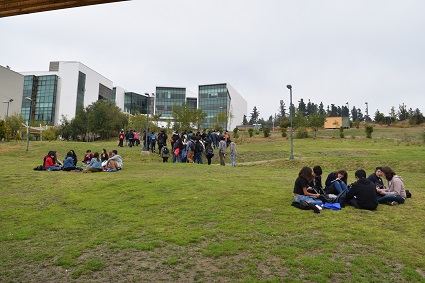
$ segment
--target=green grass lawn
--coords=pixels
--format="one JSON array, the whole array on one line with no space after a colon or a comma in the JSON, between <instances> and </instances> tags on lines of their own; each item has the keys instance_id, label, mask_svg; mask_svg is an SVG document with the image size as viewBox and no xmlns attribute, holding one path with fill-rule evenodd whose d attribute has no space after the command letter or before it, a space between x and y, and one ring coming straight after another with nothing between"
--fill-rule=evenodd
<instances>
[{"instance_id":1,"label":"green grass lawn","mask_svg":"<svg viewBox=\"0 0 425 283\"><path fill-rule=\"evenodd\" d=\"M425 148L422 136L423 129L375 129L372 139L365 139L364 129L345 130L346 139L339 139L339 131L319 131L317 139L294 140L294 160L289 160L289 140L275 133L269 138L243 136L236 140L238 147L237 167L219 166L216 158L211 165L162 163L157 154L141 155L139 147L118 149L124 160L124 169L119 173L86 173L33 171L49 150L57 150L62 159L68 149L74 149L81 160L86 148L95 151L116 149L116 141L86 143L66 142L30 142L30 152L25 152L25 142L0 143L1 180L0 185L0 282L425 282L425 192ZM405 203L395 207L380 205L377 211L363 211L348 207L338 211L325 210L318 214L291 207L293 184L301 167L321 165L325 174L338 169L346 169L349 173L349 182L353 182L355 169L364 168L369 175L377 165L389 165L402 177L414 196Z\"/></svg>"}]
</instances>

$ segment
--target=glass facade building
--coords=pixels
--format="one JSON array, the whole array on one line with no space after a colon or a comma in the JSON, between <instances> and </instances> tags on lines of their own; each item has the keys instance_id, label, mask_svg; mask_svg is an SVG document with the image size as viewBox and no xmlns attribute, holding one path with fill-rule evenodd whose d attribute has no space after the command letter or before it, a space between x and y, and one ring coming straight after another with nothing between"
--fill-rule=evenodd
<instances>
[{"instance_id":1,"label":"glass facade building","mask_svg":"<svg viewBox=\"0 0 425 283\"><path fill-rule=\"evenodd\" d=\"M124 112L126 112L132 115L135 115L136 113L145 114L148 112L148 102L152 103L151 99L150 99L146 96L139 94L131 92L126 92L124 95ZM149 109L149 114L151 114L153 109Z\"/></svg>"},{"instance_id":2,"label":"glass facade building","mask_svg":"<svg viewBox=\"0 0 425 283\"><path fill-rule=\"evenodd\" d=\"M197 107L197 98L189 98L189 96L186 100L187 105L189 109L195 109L196 111Z\"/></svg>"},{"instance_id":3,"label":"glass facade building","mask_svg":"<svg viewBox=\"0 0 425 283\"><path fill-rule=\"evenodd\" d=\"M80 71L79 72L78 77L77 96L76 111L79 106L84 106L85 87L86 81L86 74Z\"/></svg>"},{"instance_id":4,"label":"glass facade building","mask_svg":"<svg viewBox=\"0 0 425 283\"><path fill-rule=\"evenodd\" d=\"M58 76L54 75L38 76L31 75L24 77L23 100L22 98L21 114L25 121L35 121L51 125L54 125L57 93ZM25 98L27 97L31 98L31 101Z\"/></svg>"},{"instance_id":5,"label":"glass facade building","mask_svg":"<svg viewBox=\"0 0 425 283\"><path fill-rule=\"evenodd\" d=\"M172 114L173 106L182 106L186 101L186 88L164 87L156 87L155 102L155 115L161 114L161 119L172 119Z\"/></svg>"},{"instance_id":6,"label":"glass facade building","mask_svg":"<svg viewBox=\"0 0 425 283\"><path fill-rule=\"evenodd\" d=\"M202 126L204 128L208 128L218 124L220 126L224 129L227 129L227 122L220 122L218 118L220 113L225 112L228 116L231 99L226 84L225 84L201 85L199 87L199 109L200 109L207 114L207 116Z\"/></svg>"}]
</instances>

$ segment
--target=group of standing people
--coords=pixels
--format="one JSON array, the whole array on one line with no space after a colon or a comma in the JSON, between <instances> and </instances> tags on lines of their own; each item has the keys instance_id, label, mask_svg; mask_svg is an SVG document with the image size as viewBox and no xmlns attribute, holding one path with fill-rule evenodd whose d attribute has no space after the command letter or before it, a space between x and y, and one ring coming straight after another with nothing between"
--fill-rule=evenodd
<instances>
[{"instance_id":1,"label":"group of standing people","mask_svg":"<svg viewBox=\"0 0 425 283\"><path fill-rule=\"evenodd\" d=\"M213 135L211 131L201 134L200 132L194 133L190 131L189 132L183 131L180 135L178 131L174 131L170 139L170 147L167 146L168 137L162 129L158 134L157 138L159 151L159 155L163 158L163 162L168 162L168 158L172 157L172 163L194 163L203 164L203 156L207 157L207 164L212 165L212 159L215 155L215 149L217 149L220 157L220 165L225 166L225 156L228 146L230 149L230 153L232 166L236 166L235 160L237 153L236 144L230 140L230 135L226 132L225 134L215 133ZM220 141L216 144L214 142L218 140Z\"/></svg>"},{"instance_id":2,"label":"group of standing people","mask_svg":"<svg viewBox=\"0 0 425 283\"><path fill-rule=\"evenodd\" d=\"M350 185L347 184L348 175L345 170L339 170L328 175L323 189L321 180L322 170L320 166L316 166L312 168L308 167L303 167L299 173L294 185L293 193L295 202L303 201L320 206L324 204L323 195L319 192L323 191L325 194L337 197L342 194L346 194L345 203L360 209L375 210L379 204L397 205L404 203L407 197L403 179L398 175L388 166L382 167L376 167L375 172L367 177L365 170L360 169L355 172L355 177L356 181ZM387 180L387 186L385 186L382 177Z\"/></svg>"},{"instance_id":3,"label":"group of standing people","mask_svg":"<svg viewBox=\"0 0 425 283\"><path fill-rule=\"evenodd\" d=\"M47 155L44 157L43 164L43 168L48 171L64 171L81 172L86 173L107 171L108 172L113 172L121 170L123 165L122 158L118 154L117 150L112 150L111 152L107 153L106 149L102 149L101 154L97 153L99 152L92 153L91 150L87 150L84 156L82 163L85 168L78 166L78 159L76 154L74 150L69 150L66 155L62 164L58 159L58 153L55 151L49 151Z\"/></svg>"}]
</instances>

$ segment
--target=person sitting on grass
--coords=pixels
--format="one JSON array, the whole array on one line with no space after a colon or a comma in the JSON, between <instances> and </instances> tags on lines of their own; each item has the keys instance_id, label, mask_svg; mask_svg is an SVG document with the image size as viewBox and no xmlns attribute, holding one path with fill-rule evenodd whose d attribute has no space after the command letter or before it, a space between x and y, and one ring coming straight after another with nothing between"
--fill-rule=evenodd
<instances>
[{"instance_id":1,"label":"person sitting on grass","mask_svg":"<svg viewBox=\"0 0 425 283\"><path fill-rule=\"evenodd\" d=\"M406 193L404 184L403 179L394 172L390 167L387 166L382 168L382 172L383 172L388 182L388 187L385 189L375 189L381 195L378 198L378 203L385 203L390 205L394 205L403 204L406 198Z\"/></svg>"},{"instance_id":2,"label":"person sitting on grass","mask_svg":"<svg viewBox=\"0 0 425 283\"><path fill-rule=\"evenodd\" d=\"M86 169L84 169L83 173L101 172L103 171L102 162L100 158L99 160L99 153L97 152L95 152L93 157L89 165L87 165Z\"/></svg>"},{"instance_id":3,"label":"person sitting on grass","mask_svg":"<svg viewBox=\"0 0 425 283\"><path fill-rule=\"evenodd\" d=\"M60 165L57 164L56 159L56 152L54 151L49 151L48 155L44 158L44 168L48 171L59 171L62 169Z\"/></svg>"},{"instance_id":4,"label":"person sitting on grass","mask_svg":"<svg viewBox=\"0 0 425 283\"><path fill-rule=\"evenodd\" d=\"M83 160L84 165L88 165L93 157L93 152L92 154L91 150L87 150Z\"/></svg>"},{"instance_id":5,"label":"person sitting on grass","mask_svg":"<svg viewBox=\"0 0 425 283\"><path fill-rule=\"evenodd\" d=\"M117 150L112 150L112 153L109 159L108 160L107 164L105 167L106 171L111 172L113 172L118 171L122 169L123 163L122 159L120 155L118 155Z\"/></svg>"},{"instance_id":6,"label":"person sitting on grass","mask_svg":"<svg viewBox=\"0 0 425 283\"><path fill-rule=\"evenodd\" d=\"M350 189L347 194L346 198L346 202L354 207L359 209L374 210L377 208L378 204L375 185L370 179L366 178L366 172L362 169L360 169L355 172L355 177L357 181L352 184Z\"/></svg>"},{"instance_id":7,"label":"person sitting on grass","mask_svg":"<svg viewBox=\"0 0 425 283\"><path fill-rule=\"evenodd\" d=\"M75 165L73 156L75 155L71 149L70 152L69 150L65 159L64 158L63 167L62 171L80 171L83 169L80 167Z\"/></svg>"},{"instance_id":8,"label":"person sitting on grass","mask_svg":"<svg viewBox=\"0 0 425 283\"><path fill-rule=\"evenodd\" d=\"M330 173L327 178L325 182L326 188L325 187L325 192L329 194L339 195L342 191L347 190L347 181L348 175L346 171L344 170L338 170L340 171Z\"/></svg>"},{"instance_id":9,"label":"person sitting on grass","mask_svg":"<svg viewBox=\"0 0 425 283\"><path fill-rule=\"evenodd\" d=\"M311 204L320 205L324 203L318 198L321 195L317 193L311 193L310 190L312 189L309 185L313 178L312 171L313 170L309 167L303 167L300 171L294 185L293 196L294 194L294 200L295 202L299 202L302 200L308 203L313 203Z\"/></svg>"}]
</instances>

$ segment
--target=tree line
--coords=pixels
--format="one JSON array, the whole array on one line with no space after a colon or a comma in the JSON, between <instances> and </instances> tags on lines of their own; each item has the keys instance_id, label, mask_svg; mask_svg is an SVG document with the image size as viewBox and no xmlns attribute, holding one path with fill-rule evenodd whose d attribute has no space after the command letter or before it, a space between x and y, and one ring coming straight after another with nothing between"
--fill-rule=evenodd
<instances>
[{"instance_id":1,"label":"tree line","mask_svg":"<svg viewBox=\"0 0 425 283\"><path fill-rule=\"evenodd\" d=\"M300 126L316 128L323 126L327 117L349 117L350 122L355 125L361 122L374 122L380 124L391 124L400 121L407 121L411 125L418 125L425 122L425 118L418 107L414 111L412 108L408 109L405 105L399 105L399 108L392 107L388 116L386 116L378 110L375 112L373 117L367 114L363 114L361 109L354 106L350 110L347 102L347 106L337 106L334 104L329 105L325 108L322 102L318 105L309 100L306 104L303 98L298 101L298 108L292 103L293 123L294 127ZM271 128L276 126L287 127L289 122L290 109L287 109L286 105L282 99L275 115L271 115L267 120L260 118L260 113L255 105L248 119L245 114L242 125L250 125L259 124L264 128Z\"/></svg>"}]
</instances>

